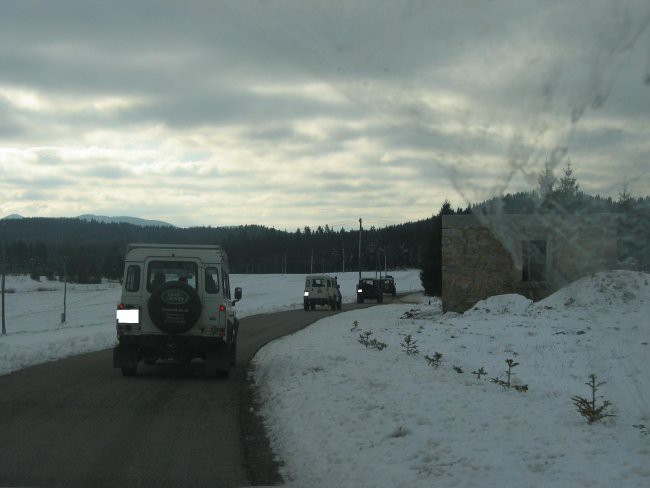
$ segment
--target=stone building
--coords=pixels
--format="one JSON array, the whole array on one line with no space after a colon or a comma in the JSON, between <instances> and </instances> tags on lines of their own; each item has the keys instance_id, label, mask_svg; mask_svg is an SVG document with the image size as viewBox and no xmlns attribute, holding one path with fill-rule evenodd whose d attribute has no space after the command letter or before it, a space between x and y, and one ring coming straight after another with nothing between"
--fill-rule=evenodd
<instances>
[{"instance_id":1,"label":"stone building","mask_svg":"<svg viewBox=\"0 0 650 488\"><path fill-rule=\"evenodd\" d=\"M446 215L442 217L442 292L443 310L462 312L470 308L478 301L494 295L510 293L517 293L535 300L541 299L574 280L595 272L616 267L618 259L617 250L617 214L587 214L565 215L497 214L493 215Z\"/></svg>"}]
</instances>

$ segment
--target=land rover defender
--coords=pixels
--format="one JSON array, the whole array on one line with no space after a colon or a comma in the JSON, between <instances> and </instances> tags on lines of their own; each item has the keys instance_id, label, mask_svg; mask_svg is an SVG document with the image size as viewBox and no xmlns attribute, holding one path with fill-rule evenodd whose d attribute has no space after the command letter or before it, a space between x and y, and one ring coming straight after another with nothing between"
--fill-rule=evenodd
<instances>
[{"instance_id":1,"label":"land rover defender","mask_svg":"<svg viewBox=\"0 0 650 488\"><path fill-rule=\"evenodd\" d=\"M214 245L128 244L126 254L121 299L117 307L117 345L114 349L113 362L115 368L120 368L124 376L136 375L139 361L154 365L158 361L172 361L187 365L194 359L199 358L204 361L206 374L224 376L228 374L230 366L235 364L239 323L236 316L235 303L241 299L242 289L236 287L234 299L231 298L227 255L220 246Z\"/></svg>"}]
</instances>

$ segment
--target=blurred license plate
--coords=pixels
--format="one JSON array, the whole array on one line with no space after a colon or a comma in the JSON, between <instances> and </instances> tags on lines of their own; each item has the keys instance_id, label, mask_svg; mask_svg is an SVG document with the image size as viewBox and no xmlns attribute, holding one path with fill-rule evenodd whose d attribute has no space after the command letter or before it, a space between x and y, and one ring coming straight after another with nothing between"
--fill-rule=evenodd
<instances>
[{"instance_id":1,"label":"blurred license plate","mask_svg":"<svg viewBox=\"0 0 650 488\"><path fill-rule=\"evenodd\" d=\"M121 310L117 310L117 322L120 324L139 324L140 322L139 315L140 309L123 309Z\"/></svg>"}]
</instances>

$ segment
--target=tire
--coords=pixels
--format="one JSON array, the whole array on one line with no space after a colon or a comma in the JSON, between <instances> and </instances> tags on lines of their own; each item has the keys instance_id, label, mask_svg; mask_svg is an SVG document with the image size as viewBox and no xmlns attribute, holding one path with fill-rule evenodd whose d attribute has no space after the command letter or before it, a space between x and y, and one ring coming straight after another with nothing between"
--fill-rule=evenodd
<instances>
[{"instance_id":1,"label":"tire","mask_svg":"<svg viewBox=\"0 0 650 488\"><path fill-rule=\"evenodd\" d=\"M309 304L308 302L304 302L304 310L307 311L309 310Z\"/></svg>"},{"instance_id":2,"label":"tire","mask_svg":"<svg viewBox=\"0 0 650 488\"><path fill-rule=\"evenodd\" d=\"M342 300L339 300L337 303L338 310L342 310Z\"/></svg>"},{"instance_id":3,"label":"tire","mask_svg":"<svg viewBox=\"0 0 650 488\"><path fill-rule=\"evenodd\" d=\"M236 365L237 351L237 341L234 341L231 346L230 357L230 363L231 367Z\"/></svg>"},{"instance_id":4,"label":"tire","mask_svg":"<svg viewBox=\"0 0 650 488\"><path fill-rule=\"evenodd\" d=\"M185 283L177 281L173 281L164 284L154 290L148 302L148 309L150 317L155 326L164 332L173 334L185 332L195 325L201 314L202 306L200 299L195 289Z\"/></svg>"},{"instance_id":5,"label":"tire","mask_svg":"<svg viewBox=\"0 0 650 488\"><path fill-rule=\"evenodd\" d=\"M137 366L135 367L121 367L121 371L123 376L131 377L132 376L136 376L137 372Z\"/></svg>"},{"instance_id":6,"label":"tire","mask_svg":"<svg viewBox=\"0 0 650 488\"><path fill-rule=\"evenodd\" d=\"M222 353L226 355L220 360L216 370L216 378L227 378L229 375L230 367L233 362L234 358L233 357L232 346L224 347Z\"/></svg>"},{"instance_id":7,"label":"tire","mask_svg":"<svg viewBox=\"0 0 650 488\"><path fill-rule=\"evenodd\" d=\"M230 355L230 365L232 366L236 366L237 350L238 330L238 326L234 331L234 337L231 343L229 357Z\"/></svg>"},{"instance_id":8,"label":"tire","mask_svg":"<svg viewBox=\"0 0 650 488\"><path fill-rule=\"evenodd\" d=\"M224 343L222 344L207 351L206 350L205 363L205 376L222 378L228 376L232 357L231 346Z\"/></svg>"},{"instance_id":9,"label":"tire","mask_svg":"<svg viewBox=\"0 0 650 488\"><path fill-rule=\"evenodd\" d=\"M380 296L377 300L378 303L383 303L383 296Z\"/></svg>"},{"instance_id":10,"label":"tire","mask_svg":"<svg viewBox=\"0 0 650 488\"><path fill-rule=\"evenodd\" d=\"M316 306L314 302L310 302L310 308L313 312L314 311Z\"/></svg>"},{"instance_id":11,"label":"tire","mask_svg":"<svg viewBox=\"0 0 650 488\"><path fill-rule=\"evenodd\" d=\"M362 297L358 297L357 299L357 303L359 304L363 304L364 303L364 299Z\"/></svg>"}]
</instances>

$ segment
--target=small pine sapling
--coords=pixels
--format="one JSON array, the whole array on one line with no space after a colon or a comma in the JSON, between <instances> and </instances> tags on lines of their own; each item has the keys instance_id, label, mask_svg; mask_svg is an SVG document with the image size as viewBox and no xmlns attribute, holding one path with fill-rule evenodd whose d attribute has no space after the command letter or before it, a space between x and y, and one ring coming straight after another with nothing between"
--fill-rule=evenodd
<instances>
[{"instance_id":1,"label":"small pine sapling","mask_svg":"<svg viewBox=\"0 0 650 488\"><path fill-rule=\"evenodd\" d=\"M358 329L359 323L356 319L353 323L353 327L350 329L352 333Z\"/></svg>"},{"instance_id":2,"label":"small pine sapling","mask_svg":"<svg viewBox=\"0 0 650 488\"><path fill-rule=\"evenodd\" d=\"M428 365L435 367L433 368L437 368L440 366L440 362L442 357L442 353L435 352L433 356L434 357L431 357L427 355L425 355L425 360L427 361Z\"/></svg>"},{"instance_id":3,"label":"small pine sapling","mask_svg":"<svg viewBox=\"0 0 650 488\"><path fill-rule=\"evenodd\" d=\"M455 366L455 365L451 367L457 372L457 373L462 374L464 373L463 369L459 366Z\"/></svg>"},{"instance_id":4,"label":"small pine sapling","mask_svg":"<svg viewBox=\"0 0 650 488\"><path fill-rule=\"evenodd\" d=\"M597 376L594 374L589 375L590 381L584 384L590 387L592 392L591 400L578 396L572 397L573 402L581 415L587 419L588 423L592 423L606 417L615 416L612 414L605 413L611 403L605 399L600 406L596 406L596 390L606 382L596 382Z\"/></svg>"},{"instance_id":5,"label":"small pine sapling","mask_svg":"<svg viewBox=\"0 0 650 488\"><path fill-rule=\"evenodd\" d=\"M406 335L400 345L401 345L406 354L410 356L419 354L419 350L417 345L417 341L412 339L412 336L410 335Z\"/></svg>"},{"instance_id":6,"label":"small pine sapling","mask_svg":"<svg viewBox=\"0 0 650 488\"><path fill-rule=\"evenodd\" d=\"M515 360L511 359L506 359L505 363L506 362L508 366L507 376L507 380L505 383L507 387L511 387L511 377L512 369L518 365L520 364L513 361Z\"/></svg>"},{"instance_id":7,"label":"small pine sapling","mask_svg":"<svg viewBox=\"0 0 650 488\"><path fill-rule=\"evenodd\" d=\"M487 375L487 373L484 368L485 367L481 367L478 371L472 371L472 374L475 374L480 381L482 375Z\"/></svg>"},{"instance_id":8,"label":"small pine sapling","mask_svg":"<svg viewBox=\"0 0 650 488\"><path fill-rule=\"evenodd\" d=\"M380 351L387 347L387 344L379 341L374 338L371 339L370 336L374 333L371 331L366 331L361 333L360 333L359 337L358 342L365 346L366 348L370 347L376 349Z\"/></svg>"},{"instance_id":9,"label":"small pine sapling","mask_svg":"<svg viewBox=\"0 0 650 488\"><path fill-rule=\"evenodd\" d=\"M371 331L368 331L360 333L358 341L360 343L366 347L368 347L370 343L370 336L374 333Z\"/></svg>"},{"instance_id":10,"label":"small pine sapling","mask_svg":"<svg viewBox=\"0 0 650 488\"><path fill-rule=\"evenodd\" d=\"M378 341L374 338L369 341L369 347L371 347L380 351L386 348L388 344Z\"/></svg>"}]
</instances>

